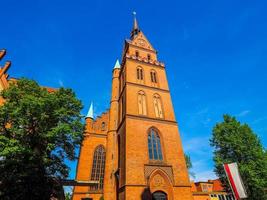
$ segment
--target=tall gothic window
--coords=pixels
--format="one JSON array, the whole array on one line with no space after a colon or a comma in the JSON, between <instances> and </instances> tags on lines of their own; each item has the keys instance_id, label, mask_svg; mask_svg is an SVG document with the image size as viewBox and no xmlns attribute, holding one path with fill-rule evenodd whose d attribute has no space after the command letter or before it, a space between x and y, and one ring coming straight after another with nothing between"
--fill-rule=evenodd
<instances>
[{"instance_id":1,"label":"tall gothic window","mask_svg":"<svg viewBox=\"0 0 267 200\"><path fill-rule=\"evenodd\" d=\"M103 146L102 145L98 145L100 146L97 146L94 153L92 169L91 174L91 180L95 181L99 181L100 182L96 185L90 187L92 191L93 190L102 190L103 188L104 177L105 163L105 150Z\"/></svg>"},{"instance_id":2,"label":"tall gothic window","mask_svg":"<svg viewBox=\"0 0 267 200\"><path fill-rule=\"evenodd\" d=\"M162 104L160 96L157 94L156 93L153 97L154 111L155 109L155 116L158 118L163 118L163 115Z\"/></svg>"},{"instance_id":3,"label":"tall gothic window","mask_svg":"<svg viewBox=\"0 0 267 200\"><path fill-rule=\"evenodd\" d=\"M161 144L160 138L158 132L153 128L151 128L148 135L148 142L149 158L151 160L156 160L161 161L163 160Z\"/></svg>"},{"instance_id":4,"label":"tall gothic window","mask_svg":"<svg viewBox=\"0 0 267 200\"><path fill-rule=\"evenodd\" d=\"M147 114L146 105L146 97L144 91L139 91L138 94L138 113L141 115L145 115Z\"/></svg>"},{"instance_id":5,"label":"tall gothic window","mask_svg":"<svg viewBox=\"0 0 267 200\"><path fill-rule=\"evenodd\" d=\"M153 83L157 83L157 79L156 72L153 70L152 69L150 73L151 79L152 84Z\"/></svg>"},{"instance_id":6,"label":"tall gothic window","mask_svg":"<svg viewBox=\"0 0 267 200\"><path fill-rule=\"evenodd\" d=\"M137 79L139 80L143 80L143 69L141 67L137 67Z\"/></svg>"}]
</instances>

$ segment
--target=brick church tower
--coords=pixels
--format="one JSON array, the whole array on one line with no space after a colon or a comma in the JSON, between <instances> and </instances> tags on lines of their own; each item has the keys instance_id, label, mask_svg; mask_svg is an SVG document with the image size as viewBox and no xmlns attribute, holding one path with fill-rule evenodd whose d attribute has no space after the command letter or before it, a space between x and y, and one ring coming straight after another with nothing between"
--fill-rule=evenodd
<instances>
[{"instance_id":1,"label":"brick church tower","mask_svg":"<svg viewBox=\"0 0 267 200\"><path fill-rule=\"evenodd\" d=\"M167 79L164 64L157 60L157 53L138 26L136 17L129 41L125 39L121 65L117 61L113 70L111 99L110 104L110 109L94 120L92 105L89 111L86 120L85 138L81 147L76 177L77 181L94 181L97 183L92 186L77 186L74 188L73 199L98 200L103 196L105 200L148 200L152 199L159 200L192 200L191 187L187 170L177 123L175 117Z\"/></svg>"}]
</instances>

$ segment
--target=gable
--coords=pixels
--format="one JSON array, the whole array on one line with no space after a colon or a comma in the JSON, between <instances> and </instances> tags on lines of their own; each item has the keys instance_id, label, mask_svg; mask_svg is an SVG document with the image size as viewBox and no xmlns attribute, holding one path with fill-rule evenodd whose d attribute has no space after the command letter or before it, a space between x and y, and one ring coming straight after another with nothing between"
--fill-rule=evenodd
<instances>
[{"instance_id":1,"label":"gable","mask_svg":"<svg viewBox=\"0 0 267 200\"><path fill-rule=\"evenodd\" d=\"M132 42L132 44L142 48L148 49L154 51L155 51L155 50L151 44L141 30L132 40L131 44Z\"/></svg>"}]
</instances>

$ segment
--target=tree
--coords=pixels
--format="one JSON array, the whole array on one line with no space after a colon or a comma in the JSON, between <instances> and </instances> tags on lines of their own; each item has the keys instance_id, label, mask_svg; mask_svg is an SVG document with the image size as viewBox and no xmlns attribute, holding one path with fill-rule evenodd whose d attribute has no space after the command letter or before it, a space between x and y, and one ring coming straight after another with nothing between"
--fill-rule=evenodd
<instances>
[{"instance_id":1,"label":"tree","mask_svg":"<svg viewBox=\"0 0 267 200\"><path fill-rule=\"evenodd\" d=\"M82 104L75 96L74 92L70 89L61 88L57 90L50 92L46 89L41 87L34 81L25 79L21 79L2 92L2 96L6 102L0 108L0 199L8 200L11 199L48 199L61 189L60 179L68 177L69 169L64 162L65 159L73 160L76 159L75 148L81 143L83 126L81 122L80 110L82 109Z\"/></svg>"},{"instance_id":2,"label":"tree","mask_svg":"<svg viewBox=\"0 0 267 200\"><path fill-rule=\"evenodd\" d=\"M212 132L211 145L214 149L215 172L220 178L224 186L229 190L230 187L225 174L223 167L223 163L228 163L237 162L241 176L248 194L249 200L260 200L267 199L266 193L264 191L267 187L267 159L266 150L265 150L256 134L255 134L247 124L242 124L233 117L228 115L223 115L224 121L215 125Z\"/></svg>"},{"instance_id":3,"label":"tree","mask_svg":"<svg viewBox=\"0 0 267 200\"><path fill-rule=\"evenodd\" d=\"M65 200L71 200L71 195L72 197L71 192L70 194L69 192L65 194Z\"/></svg>"},{"instance_id":4,"label":"tree","mask_svg":"<svg viewBox=\"0 0 267 200\"><path fill-rule=\"evenodd\" d=\"M191 171L191 170L193 166L191 161L191 157L187 154L184 154L186 163L186 166L189 172L189 175L194 178L195 178L195 173Z\"/></svg>"}]
</instances>

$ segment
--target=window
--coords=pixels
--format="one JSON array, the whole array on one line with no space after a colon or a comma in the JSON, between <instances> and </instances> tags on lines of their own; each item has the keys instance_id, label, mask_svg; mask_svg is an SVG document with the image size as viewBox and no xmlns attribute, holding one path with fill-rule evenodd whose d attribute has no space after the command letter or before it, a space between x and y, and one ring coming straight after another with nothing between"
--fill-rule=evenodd
<instances>
[{"instance_id":1,"label":"window","mask_svg":"<svg viewBox=\"0 0 267 200\"><path fill-rule=\"evenodd\" d=\"M150 73L151 79L152 84L153 83L157 83L157 79L156 72L153 70L152 69Z\"/></svg>"},{"instance_id":2,"label":"window","mask_svg":"<svg viewBox=\"0 0 267 200\"><path fill-rule=\"evenodd\" d=\"M92 191L93 190L102 190L103 188L104 177L105 163L105 150L103 146L102 145L98 145L100 146L97 146L94 153L92 169L91 174L91 180L98 181L100 182L96 185L90 187Z\"/></svg>"},{"instance_id":3,"label":"window","mask_svg":"<svg viewBox=\"0 0 267 200\"><path fill-rule=\"evenodd\" d=\"M207 185L205 184L202 185L202 190L203 192L207 192L208 190Z\"/></svg>"},{"instance_id":4,"label":"window","mask_svg":"<svg viewBox=\"0 0 267 200\"><path fill-rule=\"evenodd\" d=\"M148 135L148 142L149 158L150 160L154 160L161 161L163 160L161 144L160 138L158 132L153 128L151 128Z\"/></svg>"},{"instance_id":5,"label":"window","mask_svg":"<svg viewBox=\"0 0 267 200\"><path fill-rule=\"evenodd\" d=\"M136 58L140 57L139 56L139 52L137 50L135 53Z\"/></svg>"},{"instance_id":6,"label":"window","mask_svg":"<svg viewBox=\"0 0 267 200\"><path fill-rule=\"evenodd\" d=\"M146 97L144 92L143 91L139 91L138 94L138 113L141 115L145 115L147 114L146 107Z\"/></svg>"},{"instance_id":7,"label":"window","mask_svg":"<svg viewBox=\"0 0 267 200\"><path fill-rule=\"evenodd\" d=\"M163 113L161 99L159 95L157 94L156 93L153 97L153 101L155 113L155 116L158 118L163 118Z\"/></svg>"},{"instance_id":8,"label":"window","mask_svg":"<svg viewBox=\"0 0 267 200\"><path fill-rule=\"evenodd\" d=\"M121 84L120 88L121 87L120 91L122 91L123 88L125 83L125 74L123 70L121 74L121 80L120 78L121 82L120 84Z\"/></svg>"},{"instance_id":9,"label":"window","mask_svg":"<svg viewBox=\"0 0 267 200\"><path fill-rule=\"evenodd\" d=\"M147 56L148 61L152 60L151 59L151 57L149 53Z\"/></svg>"},{"instance_id":10,"label":"window","mask_svg":"<svg viewBox=\"0 0 267 200\"><path fill-rule=\"evenodd\" d=\"M225 200L224 195L218 195L219 199L220 200Z\"/></svg>"},{"instance_id":11,"label":"window","mask_svg":"<svg viewBox=\"0 0 267 200\"><path fill-rule=\"evenodd\" d=\"M106 127L105 122L102 122L101 126L101 130L105 130L106 129L105 125Z\"/></svg>"},{"instance_id":12,"label":"window","mask_svg":"<svg viewBox=\"0 0 267 200\"><path fill-rule=\"evenodd\" d=\"M143 69L141 67L137 67L137 79L139 80L143 80Z\"/></svg>"},{"instance_id":13,"label":"window","mask_svg":"<svg viewBox=\"0 0 267 200\"><path fill-rule=\"evenodd\" d=\"M122 103L122 118L124 118L126 109L125 96L125 94L123 94L121 98L122 98L121 105Z\"/></svg>"}]
</instances>

